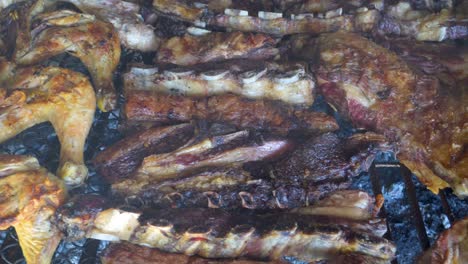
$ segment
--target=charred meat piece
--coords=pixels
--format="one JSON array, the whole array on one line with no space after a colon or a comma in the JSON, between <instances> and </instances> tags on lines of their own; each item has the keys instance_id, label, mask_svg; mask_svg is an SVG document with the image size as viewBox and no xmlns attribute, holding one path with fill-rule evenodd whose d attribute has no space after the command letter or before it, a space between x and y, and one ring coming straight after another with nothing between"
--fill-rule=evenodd
<instances>
[{"instance_id":1,"label":"charred meat piece","mask_svg":"<svg viewBox=\"0 0 468 264\"><path fill-rule=\"evenodd\" d=\"M385 138L378 136L358 139L356 135L347 139L341 139L336 134L328 133L307 140L300 145L288 156L274 164L272 170L277 180L287 181L310 182L318 183L316 182L335 180L346 180L357 175L361 166L367 166L367 160L373 158L373 149L367 147L374 143L378 144L383 142Z\"/></svg>"},{"instance_id":2,"label":"charred meat piece","mask_svg":"<svg viewBox=\"0 0 468 264\"><path fill-rule=\"evenodd\" d=\"M301 33L317 34L341 30L352 31L368 31L372 30L380 18L380 14L378 10L362 9L352 15L342 15L339 10L329 12L319 18L310 13L300 14L293 14L289 17L284 17L283 13L271 12L267 10L259 10L258 7L250 5L240 6L224 6L224 9L214 8L209 4L198 4L188 1L179 0L175 1L161 0L154 0L153 5L154 9L161 14L192 23L199 26L203 26L207 25L212 26L247 32L260 32L275 35L285 35Z\"/></svg>"},{"instance_id":3,"label":"charred meat piece","mask_svg":"<svg viewBox=\"0 0 468 264\"><path fill-rule=\"evenodd\" d=\"M127 48L139 50L145 52L156 51L159 46L161 41L155 34L152 26L145 24L143 18L140 14L140 7L138 4L126 1L116 0L93 1L83 0L65 0L65 1L73 4L85 13L94 15L101 20L111 23L118 32L121 43Z\"/></svg>"},{"instance_id":4,"label":"charred meat piece","mask_svg":"<svg viewBox=\"0 0 468 264\"><path fill-rule=\"evenodd\" d=\"M332 0L328 1L320 0L305 0L303 1L299 1L289 9L288 8L288 13L295 14L313 13L317 13L321 16L325 17L329 16L334 12L346 12L350 10L354 10L358 8L366 8L367 1L373 3L382 1L373 1L355 0L351 1L347 0Z\"/></svg>"},{"instance_id":5,"label":"charred meat piece","mask_svg":"<svg viewBox=\"0 0 468 264\"><path fill-rule=\"evenodd\" d=\"M160 71L154 68L150 69L139 68L133 67L129 72L124 75L124 84L127 93L134 89L155 91L170 94L180 94L195 97L199 97L229 93L241 95L248 98L259 99L279 100L289 104L309 106L313 103L314 98L315 82L311 75L307 73L304 65L298 64L290 66L271 63L253 70L246 70L236 71L232 65L225 68L219 68L198 72L196 68L182 68Z\"/></svg>"},{"instance_id":6,"label":"charred meat piece","mask_svg":"<svg viewBox=\"0 0 468 264\"><path fill-rule=\"evenodd\" d=\"M267 131L283 135L293 132L302 132L310 134L327 132L337 130L338 126L335 120L331 117L323 113L315 112L304 109L296 109L278 102L263 100L253 100L230 94L213 96L205 98L192 98L184 96L167 95L150 91L132 91L126 94L126 102L124 108L125 113L125 118L130 121L147 121L163 123L168 123L187 122L194 119L204 119L214 122L223 122L241 128L248 128Z\"/></svg>"},{"instance_id":7,"label":"charred meat piece","mask_svg":"<svg viewBox=\"0 0 468 264\"><path fill-rule=\"evenodd\" d=\"M134 177L128 179L117 183L113 185L113 189L119 189L127 193L139 191L144 186L150 183L153 184L169 179L175 179L187 176L204 168L220 167L227 166L242 166L244 163L276 158L289 149L291 144L286 140L270 140L261 145L253 145L245 140L248 134L245 130L232 134L212 137L204 140L199 143L181 148L172 152L161 154L157 154L146 157L136 173Z\"/></svg>"},{"instance_id":8,"label":"charred meat piece","mask_svg":"<svg viewBox=\"0 0 468 264\"><path fill-rule=\"evenodd\" d=\"M386 8L385 15L379 23L378 29L383 33L389 35L408 36L420 41L442 41L448 39L466 39L468 36L468 22L465 17L456 16L453 11L447 9L443 9L436 13L432 13L424 10L413 10L409 2L401 1L397 4Z\"/></svg>"},{"instance_id":9,"label":"charred meat piece","mask_svg":"<svg viewBox=\"0 0 468 264\"><path fill-rule=\"evenodd\" d=\"M103 264L124 264L128 263L139 264L155 263L162 264L222 264L271 264L284 263L281 261L265 262L261 261L245 260L225 260L207 259L195 256L189 256L181 254L166 253L156 249L135 245L128 243L111 243L101 255L100 259Z\"/></svg>"},{"instance_id":10,"label":"charred meat piece","mask_svg":"<svg viewBox=\"0 0 468 264\"><path fill-rule=\"evenodd\" d=\"M65 201L66 195L66 189L62 182L57 178L39 166L38 162L35 158L24 156L0 155L0 231L13 225L18 235L18 239L27 263L39 264L42 263L50 263L56 248L63 236L52 222L52 218L57 208Z\"/></svg>"},{"instance_id":11,"label":"charred meat piece","mask_svg":"<svg viewBox=\"0 0 468 264\"><path fill-rule=\"evenodd\" d=\"M464 263L468 262L468 217L464 218L454 223L452 227L445 231L440 234L436 242L431 248L424 252L422 256L418 259L418 263L422 264L423 263L439 264L446 263L452 264L459 263Z\"/></svg>"},{"instance_id":12,"label":"charred meat piece","mask_svg":"<svg viewBox=\"0 0 468 264\"><path fill-rule=\"evenodd\" d=\"M319 37L319 68L317 72L317 78L321 92L325 95L326 99L351 120L356 126L374 130L385 135L389 141L393 142L398 159L405 165L433 192L450 186L459 197L468 196L468 179L466 174L468 161L466 150L468 130L467 122L468 118L466 107L468 97L464 96L464 86L441 86L437 78L414 70L400 58L390 51L360 36L349 33L335 33Z\"/></svg>"},{"instance_id":13,"label":"charred meat piece","mask_svg":"<svg viewBox=\"0 0 468 264\"><path fill-rule=\"evenodd\" d=\"M15 58L16 63L23 65L29 65L36 64L53 56L66 52L80 59L88 69L92 77L96 92L98 106L101 110L106 111L113 109L116 105L116 92L114 88L112 79L113 73L120 59L120 43L118 35L113 28L112 24L95 19L92 15L78 13L65 10L41 14L35 18L34 25L38 25L30 32L24 32L24 34L31 34L31 39L30 43L24 43L17 48Z\"/></svg>"},{"instance_id":14,"label":"charred meat piece","mask_svg":"<svg viewBox=\"0 0 468 264\"><path fill-rule=\"evenodd\" d=\"M443 9L448 9L450 10L456 6L459 1L447 0L426 0L422 1L418 0L409 0L410 6L411 4L412 9L417 10L428 10L434 12L439 12Z\"/></svg>"},{"instance_id":15,"label":"charred meat piece","mask_svg":"<svg viewBox=\"0 0 468 264\"><path fill-rule=\"evenodd\" d=\"M339 139L335 134L326 134L307 140L290 154L282 159L275 161L270 171L271 175L266 175L266 179L260 179L254 168L255 179L238 170L212 170L204 171L198 174L191 174L187 178L156 183L141 177L128 183L113 185L114 195L123 198L133 206L139 207L148 206L161 208L170 207L203 207L218 208L279 209L302 207L312 204L333 191L349 187L351 181L361 170L365 170L373 156L373 148L368 147L371 143L383 143L384 137L368 134L357 134L347 139ZM159 168L156 172L161 172L164 168ZM181 160L176 155L175 160Z\"/></svg>"},{"instance_id":16,"label":"charred meat piece","mask_svg":"<svg viewBox=\"0 0 468 264\"><path fill-rule=\"evenodd\" d=\"M223 60L230 59L265 59L273 57L279 52L276 46L277 40L265 34L259 34L236 32L225 33L223 32L208 32L198 36L189 34L179 37L173 37L163 42L159 49L155 62L160 63L170 63L184 66Z\"/></svg>"},{"instance_id":17,"label":"charred meat piece","mask_svg":"<svg viewBox=\"0 0 468 264\"><path fill-rule=\"evenodd\" d=\"M266 260L278 260L285 256L291 256L303 261L312 261L335 257L340 254L352 252L373 257L377 260L390 260L394 258L395 248L392 243L372 233L374 221L363 221L307 215L241 212L229 212L218 209L166 209L158 211L151 210L142 212L111 208L95 213L76 215L74 210L81 210L82 202L77 208L73 203L77 200L68 202L64 210L60 210L57 215L58 225L71 239L77 239L83 236L99 239L115 241L123 240L131 243L155 248L168 252L196 255L209 258L233 258L242 257ZM92 212L92 202L86 208Z\"/></svg>"},{"instance_id":18,"label":"charred meat piece","mask_svg":"<svg viewBox=\"0 0 468 264\"><path fill-rule=\"evenodd\" d=\"M160 182L158 181L154 182L150 180L145 181L137 179L135 183L131 185L127 185L129 181L112 185L112 190L114 198L127 202L128 204L139 208L148 206L161 208L168 207L222 207L221 202L210 200L209 193L216 194L211 190L219 190L225 188L231 188L239 190L244 185L248 183L252 178L248 172L235 168L220 168L218 169L208 169L181 179L171 179Z\"/></svg>"},{"instance_id":19,"label":"charred meat piece","mask_svg":"<svg viewBox=\"0 0 468 264\"><path fill-rule=\"evenodd\" d=\"M182 124L168 127L157 127L138 132L123 139L101 152L95 157L94 162L96 169L108 182L112 183L130 176L138 167L146 156L153 154L168 152L172 151L180 147L188 141L193 136L194 128L191 124Z\"/></svg>"},{"instance_id":20,"label":"charred meat piece","mask_svg":"<svg viewBox=\"0 0 468 264\"><path fill-rule=\"evenodd\" d=\"M1 88L0 99L0 142L4 142L30 127L43 122L50 121L56 132L61 145L60 162L57 175L64 180L67 185L72 186L80 185L87 177L88 171L83 159L85 141L93 121L96 102L94 91L87 78L82 74L65 69L50 67L33 67L18 69L9 66L10 73L3 73L7 76L2 84L8 89Z\"/></svg>"},{"instance_id":21,"label":"charred meat piece","mask_svg":"<svg viewBox=\"0 0 468 264\"><path fill-rule=\"evenodd\" d=\"M422 42L417 42L413 40L403 39L390 39L384 38L377 42L393 51L415 69L420 70L425 74L432 75L436 75L444 86L464 85L464 84L468 79L468 46L459 45L449 42L440 43Z\"/></svg>"},{"instance_id":22,"label":"charred meat piece","mask_svg":"<svg viewBox=\"0 0 468 264\"><path fill-rule=\"evenodd\" d=\"M180 180L166 181L159 184L149 184L143 188L139 187L135 193L131 193L122 186L113 185L114 197L118 200L123 200L128 204L135 207L174 208L215 208L234 209L238 208L255 209L284 209L301 207L310 205L335 190L348 188L351 182L349 180L336 182L332 181L318 183L304 184L283 182L277 183L271 180L261 179L251 179L250 174L240 170L229 169L225 171L205 171ZM194 183L198 186L186 187Z\"/></svg>"}]
</instances>

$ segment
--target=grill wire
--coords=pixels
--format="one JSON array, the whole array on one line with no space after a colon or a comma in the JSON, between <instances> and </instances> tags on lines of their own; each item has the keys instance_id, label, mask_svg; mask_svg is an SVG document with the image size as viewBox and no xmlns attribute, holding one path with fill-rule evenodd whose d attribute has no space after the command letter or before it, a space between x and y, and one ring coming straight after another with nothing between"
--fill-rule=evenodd
<instances>
[{"instance_id":1,"label":"grill wire","mask_svg":"<svg viewBox=\"0 0 468 264\"><path fill-rule=\"evenodd\" d=\"M416 257L433 243L441 231L450 227L453 222L464 217L468 214L468 206L467 199L461 200L456 197L448 190L441 191L439 195L435 195L425 188L407 169L400 165L392 153L382 152L376 158L369 173L363 173L355 179L351 188L360 189L374 195L382 194L385 200L384 205L381 211L381 216L387 219L388 231L385 237L397 243L397 259L392 263L414 263ZM85 155L86 164L89 169L89 177L85 185L71 191L70 195L77 193L96 193L105 194L109 187L96 173L90 162L95 155L121 138L122 136L118 129L119 119L119 110L103 113L98 110L86 144ZM21 133L14 138L0 145L0 153L5 153L19 155L33 155L39 160L40 164L50 171L55 172L58 166L60 145L53 128L48 122L33 127ZM79 241L69 242L62 241L55 253L52 263L57 264L90 264L101 263L98 256L107 246L108 242L91 239L84 239ZM10 228L4 231L0 231L0 263L11 264L25 264L14 228ZM130 52L124 49L115 79L116 88L120 92L122 88L120 73L124 71L128 63L151 63L150 56L136 52ZM67 55L60 55L47 61L46 65L65 67L89 75L86 69L79 60ZM322 110L326 105L319 97L312 107L315 110ZM349 134L349 124L344 124L344 128L338 134L345 135ZM338 117L338 121L343 125L342 119ZM119 103L123 103L123 98L119 98Z\"/></svg>"}]
</instances>

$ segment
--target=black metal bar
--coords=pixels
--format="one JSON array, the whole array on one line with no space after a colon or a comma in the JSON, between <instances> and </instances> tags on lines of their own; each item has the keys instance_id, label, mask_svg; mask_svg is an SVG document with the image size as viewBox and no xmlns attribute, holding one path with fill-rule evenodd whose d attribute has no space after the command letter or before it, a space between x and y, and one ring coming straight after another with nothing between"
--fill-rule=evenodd
<instances>
[{"instance_id":1,"label":"black metal bar","mask_svg":"<svg viewBox=\"0 0 468 264\"><path fill-rule=\"evenodd\" d=\"M427 235L423 219L416 195L416 192L414 184L411 179L412 175L411 171L407 168L405 166L401 166L401 171L406 187L408 199L413 213L413 217L417 232L420 241L421 247L424 251L430 247L430 243Z\"/></svg>"},{"instance_id":2,"label":"black metal bar","mask_svg":"<svg viewBox=\"0 0 468 264\"><path fill-rule=\"evenodd\" d=\"M369 170L371 184L372 186L374 196L377 197L378 195L382 195L382 191L381 193L382 188L380 183L378 179L380 178L379 175L378 171L376 169L376 165L379 165L374 162L371 166ZM387 220L386 223L388 232L384 235L385 238L391 241L393 241L391 233L391 228ZM383 218L387 219L387 215L384 205L380 210L379 215ZM398 262L396 258L390 263L394 264L398 264Z\"/></svg>"},{"instance_id":3,"label":"black metal bar","mask_svg":"<svg viewBox=\"0 0 468 264\"><path fill-rule=\"evenodd\" d=\"M448 202L445 192L445 190L441 190L439 193L439 196L441 200L442 205L444 212L447 216L451 224L452 224L455 222L455 218L453 213Z\"/></svg>"}]
</instances>

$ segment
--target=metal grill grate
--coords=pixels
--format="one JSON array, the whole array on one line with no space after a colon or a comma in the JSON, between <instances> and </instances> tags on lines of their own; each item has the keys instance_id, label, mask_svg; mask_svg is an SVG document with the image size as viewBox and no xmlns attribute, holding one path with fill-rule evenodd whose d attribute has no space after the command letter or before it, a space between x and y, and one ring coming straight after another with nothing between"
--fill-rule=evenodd
<instances>
[{"instance_id":1,"label":"metal grill grate","mask_svg":"<svg viewBox=\"0 0 468 264\"><path fill-rule=\"evenodd\" d=\"M364 173L355 179L352 188L360 189L375 195L381 194L386 198L380 215L387 219L388 229L387 238L394 241L397 246L397 258L393 263L413 263L416 257L433 243L441 231L449 227L455 221L464 217L468 214L468 200L460 200L449 191L442 191L439 195L435 195L428 190L405 168L399 164L392 153L381 153L376 159L368 175ZM23 155L32 155L37 157L42 166L53 172L57 169L59 157L59 143L55 133L50 124L41 124L27 130L7 142L0 145L0 153ZM105 193L110 187L97 176L89 161L99 152L122 137L118 130L119 110L108 113L97 112L87 141L85 154L86 162L90 170L90 177L84 186L72 191L72 193ZM53 259L53 263L82 264L100 263L98 255L109 243L89 239L75 242L62 242L59 246ZM25 263L13 228L0 232L0 263L15 264ZM77 59L67 55L61 55L47 62L48 65L70 68L87 74L86 70ZM118 72L125 68L127 63L132 62L145 63L144 59L153 56L145 56L141 54L124 50ZM340 117L336 117L343 129L338 133L344 136L352 134L350 124L344 124ZM328 105L318 97L312 108L316 110L322 110ZM120 76L115 77L117 89L121 90Z\"/></svg>"},{"instance_id":2,"label":"metal grill grate","mask_svg":"<svg viewBox=\"0 0 468 264\"><path fill-rule=\"evenodd\" d=\"M352 188L361 189L375 195L381 194L386 198L380 215L387 219L388 229L387 237L397 243L397 260L393 263L413 263L415 258L432 244L440 232L451 225L454 221L467 215L468 209L468 203L455 197L450 191L442 191L439 195L435 195L428 190L404 167L399 164L390 153L381 153L372 166L369 174L361 174L354 182ZM51 125L39 125L21 134L0 147L0 152L20 154L32 154L39 158L41 163L53 171L57 165L58 154L56 138ZM109 243L89 239L72 242L62 242L59 246L52 262L69 264L84 263L88 264L100 263L98 255ZM109 145L119 139L120 135L117 129L118 113L98 113L87 144L86 156L89 160L105 146ZM0 232L0 263L15 264L25 263L13 228ZM95 176L95 172L91 169L90 178L85 186L72 192L91 193L103 193L107 190L108 186ZM105 135L109 138L104 143L98 135ZM34 140L25 140L34 135Z\"/></svg>"}]
</instances>

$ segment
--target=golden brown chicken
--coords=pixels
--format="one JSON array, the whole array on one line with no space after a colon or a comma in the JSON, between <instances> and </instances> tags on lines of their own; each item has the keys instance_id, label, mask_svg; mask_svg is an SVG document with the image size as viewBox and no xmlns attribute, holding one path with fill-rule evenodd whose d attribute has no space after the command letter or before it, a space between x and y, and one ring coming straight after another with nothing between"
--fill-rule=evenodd
<instances>
[{"instance_id":1,"label":"golden brown chicken","mask_svg":"<svg viewBox=\"0 0 468 264\"><path fill-rule=\"evenodd\" d=\"M50 121L56 132L61 144L60 162L57 174L63 179L67 185L79 185L86 179L88 170L84 164L83 155L85 141L93 121L96 100L93 89L86 76L66 69L51 67L32 67L20 69L16 69L9 63L0 61L0 143L13 137L22 131L39 123Z\"/></svg>"},{"instance_id":2,"label":"golden brown chicken","mask_svg":"<svg viewBox=\"0 0 468 264\"><path fill-rule=\"evenodd\" d=\"M19 242L26 260L28 264L43 264L50 263L55 250L62 237L60 232L51 221L56 209L63 203L66 197L66 189L62 182L56 177L40 167L38 162L35 158L26 156L0 155L0 231L14 225L18 236Z\"/></svg>"},{"instance_id":3,"label":"golden brown chicken","mask_svg":"<svg viewBox=\"0 0 468 264\"><path fill-rule=\"evenodd\" d=\"M62 10L40 14L35 17L33 24L38 25L31 30L31 41L28 43L18 43L19 42L27 42L27 39L17 41L17 47L14 57L17 64L30 65L36 64L53 56L66 52L80 59L88 69L92 77L96 92L98 107L103 111L108 111L114 108L116 104L116 93L114 88L112 79L114 70L119 62L121 49L119 37L112 24L98 20L92 15L78 13L66 10Z\"/></svg>"}]
</instances>

